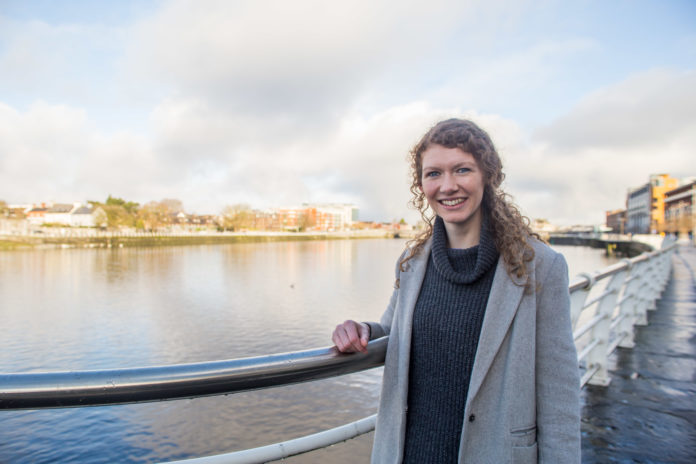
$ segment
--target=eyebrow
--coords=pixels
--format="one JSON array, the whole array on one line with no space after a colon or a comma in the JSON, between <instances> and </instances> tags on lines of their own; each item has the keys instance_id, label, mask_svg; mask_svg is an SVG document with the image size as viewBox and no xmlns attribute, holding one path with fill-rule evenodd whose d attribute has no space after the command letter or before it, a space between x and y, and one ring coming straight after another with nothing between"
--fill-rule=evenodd
<instances>
[{"instance_id":1,"label":"eyebrow","mask_svg":"<svg viewBox=\"0 0 696 464\"><path fill-rule=\"evenodd\" d=\"M478 168L477 163L472 161L462 161L458 162L450 167L443 167L446 168L457 169L463 167L469 167L467 168L473 167ZM422 171L424 172L428 170L441 170L444 168L439 165L422 165Z\"/></svg>"}]
</instances>

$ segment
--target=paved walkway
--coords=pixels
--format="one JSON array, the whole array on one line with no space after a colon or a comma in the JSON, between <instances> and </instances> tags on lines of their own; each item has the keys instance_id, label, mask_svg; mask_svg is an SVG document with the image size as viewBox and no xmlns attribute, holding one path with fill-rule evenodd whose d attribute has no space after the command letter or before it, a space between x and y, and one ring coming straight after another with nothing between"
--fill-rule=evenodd
<instances>
[{"instance_id":1,"label":"paved walkway","mask_svg":"<svg viewBox=\"0 0 696 464\"><path fill-rule=\"evenodd\" d=\"M673 257L673 275L657 305L657 311L649 311L648 326L637 328L635 339L636 345L633 349L618 348L613 357L614 364L611 368L612 382L608 387L587 386L583 391L582 430L583 463L696 463L696 248L684 244Z\"/></svg>"}]
</instances>

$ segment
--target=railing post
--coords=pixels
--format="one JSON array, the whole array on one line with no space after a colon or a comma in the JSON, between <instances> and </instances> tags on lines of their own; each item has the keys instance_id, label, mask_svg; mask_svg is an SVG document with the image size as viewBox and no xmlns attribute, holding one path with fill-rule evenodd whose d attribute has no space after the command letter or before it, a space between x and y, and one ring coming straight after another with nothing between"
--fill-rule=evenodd
<instances>
[{"instance_id":1,"label":"railing post","mask_svg":"<svg viewBox=\"0 0 696 464\"><path fill-rule=\"evenodd\" d=\"M658 257L656 255L646 260L646 289L647 309L650 311L657 310L656 301L661 291L659 284L660 274L658 264Z\"/></svg>"},{"instance_id":2,"label":"railing post","mask_svg":"<svg viewBox=\"0 0 696 464\"><path fill-rule=\"evenodd\" d=\"M586 300L595 281L594 277L588 273L581 273L577 276L587 279L588 283L585 287L578 289L571 289L570 296L570 302L571 320L572 328L575 329L577 322L582 311Z\"/></svg>"},{"instance_id":3,"label":"railing post","mask_svg":"<svg viewBox=\"0 0 696 464\"><path fill-rule=\"evenodd\" d=\"M638 291L640 283L640 279L635 275L632 262L626 258L624 261L627 265L626 275L623 292L618 303L619 307L619 316L621 319L616 328L618 333L624 335L617 346L624 348L632 348L635 346L634 337L634 326L637 320L636 305L635 296Z\"/></svg>"},{"instance_id":4,"label":"railing post","mask_svg":"<svg viewBox=\"0 0 696 464\"><path fill-rule=\"evenodd\" d=\"M607 367L609 354L608 350L611 331L611 321L613 313L616 307L617 298L625 279L626 271L622 270L612 276L605 290L605 294L598 303L596 311L596 315L601 316L601 320L592 328L591 333L592 341L597 341L596 346L587 354L587 370L596 369L596 373L589 379L588 383L595 385L608 386L611 380Z\"/></svg>"},{"instance_id":5,"label":"railing post","mask_svg":"<svg viewBox=\"0 0 696 464\"><path fill-rule=\"evenodd\" d=\"M668 250L661 252L658 259L660 271L659 294L661 295L665 288L671 274L672 264L672 256L676 247L673 247Z\"/></svg>"},{"instance_id":6,"label":"railing post","mask_svg":"<svg viewBox=\"0 0 696 464\"><path fill-rule=\"evenodd\" d=\"M633 265L632 273L635 277L638 283L634 295L633 293L634 311L636 315L635 325L644 326L648 324L647 315L647 309L648 305L646 295L647 297L646 268L646 262L638 262Z\"/></svg>"}]
</instances>

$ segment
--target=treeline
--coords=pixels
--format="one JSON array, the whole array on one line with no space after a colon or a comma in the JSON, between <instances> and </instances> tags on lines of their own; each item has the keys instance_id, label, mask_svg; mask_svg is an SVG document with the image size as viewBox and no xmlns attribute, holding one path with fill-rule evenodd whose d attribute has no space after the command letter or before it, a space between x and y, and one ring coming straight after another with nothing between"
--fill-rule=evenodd
<instances>
[{"instance_id":1,"label":"treeline","mask_svg":"<svg viewBox=\"0 0 696 464\"><path fill-rule=\"evenodd\" d=\"M138 203L109 195L104 202L92 201L87 202L95 211L98 215L96 222L99 227L103 227L113 230L123 228L134 228L140 230L155 231L174 224L186 224L209 228L215 228L220 231L259 230L280 230L287 225L285 219L277 214L258 211L245 204L237 204L224 207L219 215L193 215L185 213L182 201L177 199L164 199L160 201L152 201L142 205ZM315 218L303 212L299 212L293 223L296 230L303 231L315 225ZM25 215L23 211L10 210L6 202L0 199L0 217L8 217L21 220Z\"/></svg>"},{"instance_id":2,"label":"treeline","mask_svg":"<svg viewBox=\"0 0 696 464\"><path fill-rule=\"evenodd\" d=\"M152 201L141 206L139 203L126 200L109 195L105 202L87 201L94 208L101 207L105 213L106 217L106 227L112 229L124 227L133 227L137 229L154 230L172 223L176 214L183 211L183 205L181 201L176 199L165 199L161 201Z\"/></svg>"},{"instance_id":3,"label":"treeline","mask_svg":"<svg viewBox=\"0 0 696 464\"><path fill-rule=\"evenodd\" d=\"M194 222L203 226L232 231L243 229L254 229L256 214L248 205L240 204L225 207L220 216L207 215L195 216L186 214L182 202L177 199L164 199L160 201L152 201L142 205L136 202L129 201L109 195L104 203L92 201L88 202L94 207L101 207L106 215L106 227L112 229L124 227L132 227L143 230L155 230L176 223L182 222L178 217L179 213L184 213L187 218L184 222Z\"/></svg>"}]
</instances>

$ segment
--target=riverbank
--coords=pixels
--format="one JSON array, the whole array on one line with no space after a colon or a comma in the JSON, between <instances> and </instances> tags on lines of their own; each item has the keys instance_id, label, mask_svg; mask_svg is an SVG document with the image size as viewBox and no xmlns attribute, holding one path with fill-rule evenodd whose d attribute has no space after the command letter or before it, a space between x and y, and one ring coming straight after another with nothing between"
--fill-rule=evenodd
<instances>
[{"instance_id":1,"label":"riverbank","mask_svg":"<svg viewBox=\"0 0 696 464\"><path fill-rule=\"evenodd\" d=\"M33 245L31 244L13 240L8 240L0 237L0 251L12 250L16 250L16 249L33 247Z\"/></svg>"},{"instance_id":2,"label":"riverbank","mask_svg":"<svg viewBox=\"0 0 696 464\"><path fill-rule=\"evenodd\" d=\"M94 236L60 236L56 235L42 236L10 235L0 236L0 251L16 250L30 248L106 248L174 246L272 242L291 241L336 240L378 238L394 238L394 233L383 230L368 230L362 231L299 233L256 232L236 233L192 234L135 234L123 235L106 233Z\"/></svg>"}]
</instances>

